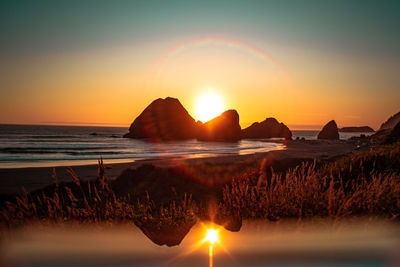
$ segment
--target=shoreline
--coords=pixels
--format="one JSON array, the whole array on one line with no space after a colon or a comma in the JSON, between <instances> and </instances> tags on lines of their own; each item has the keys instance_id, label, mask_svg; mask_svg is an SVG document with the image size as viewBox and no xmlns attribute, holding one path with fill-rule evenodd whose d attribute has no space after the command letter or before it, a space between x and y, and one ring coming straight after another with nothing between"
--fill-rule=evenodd
<instances>
[{"instance_id":1,"label":"shoreline","mask_svg":"<svg viewBox=\"0 0 400 267\"><path fill-rule=\"evenodd\" d=\"M205 163L218 164L234 164L243 161L256 161L266 157L278 160L286 158L309 159L313 159L320 160L350 153L356 149L356 145L352 142L341 140L336 141L316 140L309 140L301 141L294 140L290 141L272 141L285 145L287 149L241 155L220 155L208 157L200 157L196 158L186 157L173 157L153 159L142 159L131 162L119 163L108 163L104 159L104 164L106 168L106 174L108 178L115 179L125 168L135 168L144 164L151 164L160 167L170 167L182 164L191 166ZM56 170L57 177L59 182L68 182L73 181L67 171L68 166L54 166L56 167L37 167L15 168L4 168L0 169L0 194L13 194L21 192L22 186L29 192L46 186L53 183L52 176L53 168ZM71 167L80 179L85 180L97 178L98 164L90 164L88 165L71 165Z\"/></svg>"}]
</instances>

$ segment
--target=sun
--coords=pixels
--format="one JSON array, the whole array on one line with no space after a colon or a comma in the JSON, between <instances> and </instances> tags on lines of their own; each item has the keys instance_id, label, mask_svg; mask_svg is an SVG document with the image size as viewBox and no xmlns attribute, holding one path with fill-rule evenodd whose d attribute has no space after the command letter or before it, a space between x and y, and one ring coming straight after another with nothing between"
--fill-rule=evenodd
<instances>
[{"instance_id":1,"label":"sun","mask_svg":"<svg viewBox=\"0 0 400 267\"><path fill-rule=\"evenodd\" d=\"M224 110L225 106L223 100L221 96L211 91L208 91L199 96L196 101L195 108L196 118L203 122L206 122L220 115Z\"/></svg>"}]
</instances>

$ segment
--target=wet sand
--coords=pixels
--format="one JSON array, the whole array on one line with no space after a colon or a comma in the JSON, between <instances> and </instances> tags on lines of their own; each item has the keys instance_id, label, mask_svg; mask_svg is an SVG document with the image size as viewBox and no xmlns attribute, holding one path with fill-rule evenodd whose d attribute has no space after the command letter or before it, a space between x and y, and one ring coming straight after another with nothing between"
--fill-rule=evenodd
<instances>
[{"instance_id":1,"label":"wet sand","mask_svg":"<svg viewBox=\"0 0 400 267\"><path fill-rule=\"evenodd\" d=\"M219 164L234 164L241 161L254 160L259 160L266 157L269 157L277 160L287 158L310 159L327 159L332 157L349 153L355 150L356 146L353 142L340 140L336 141L308 140L302 141L295 140L291 141L276 141L285 145L285 149L281 150L245 155L227 155L198 158L187 158L183 157L140 160L129 163L118 163L108 164L105 160L107 178L115 178L125 169L131 167L137 167L144 164L152 164L159 167L168 167L180 164L190 165L194 165L206 163ZM36 190L53 183L52 176L53 167L32 167L28 168L14 168L0 169L0 194L11 194L20 192L22 187L29 191ZM97 165L83 165L71 167L82 180L94 179L97 175ZM59 182L68 182L72 181L65 166L55 167Z\"/></svg>"}]
</instances>

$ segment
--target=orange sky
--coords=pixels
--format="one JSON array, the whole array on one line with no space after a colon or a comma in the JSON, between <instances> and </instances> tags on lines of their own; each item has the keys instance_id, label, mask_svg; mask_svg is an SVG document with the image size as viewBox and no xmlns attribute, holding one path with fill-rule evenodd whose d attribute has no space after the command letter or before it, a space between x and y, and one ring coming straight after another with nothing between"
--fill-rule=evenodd
<instances>
[{"instance_id":1,"label":"orange sky","mask_svg":"<svg viewBox=\"0 0 400 267\"><path fill-rule=\"evenodd\" d=\"M399 64L397 53L383 47L391 44L384 38L392 38L372 28L367 32L353 36L351 31L360 32L363 28L352 23L354 14L348 15L349 28L329 24L320 18L321 24L316 26L310 18L318 15L320 11L301 10L291 15L299 16L304 12L315 12L306 15L311 21L300 22L282 21L279 16L264 16L269 9L261 9L254 5L242 9L232 7L232 12L246 13L247 21L233 13L223 19L217 15L228 7L208 11L207 19L194 12L193 18L185 16L187 25L176 20L169 23L151 17L156 14L149 13L140 17L128 16L114 25L108 24L96 33L99 24L94 23L90 32L78 32L76 25L62 24L66 32L71 26L71 32L54 33L60 28L32 29L30 33L20 32L19 38L28 38L29 42L10 43L17 31L10 26L1 48L0 79L1 92L0 105L0 123L104 125L128 126L141 111L156 98L177 97L195 119L195 100L201 93L211 89L222 96L228 109L236 109L239 113L242 128L268 117L274 117L295 129L317 129L331 119L335 119L339 126L355 126L368 125L376 128L391 115L399 111L400 86ZM188 13L168 9L164 15L172 18ZM84 15L76 18L77 24L84 26L91 19ZM52 27L52 18L44 17L46 27ZM126 27L134 24L135 20L142 28ZM366 46L365 38L371 38L371 46ZM382 39L380 43L369 34L374 34ZM86 36L90 36L90 43L86 43ZM352 42L357 43L358 48L354 49ZM269 7L281 10L286 7ZM337 27L341 31L334 31L332 27Z\"/></svg>"},{"instance_id":2,"label":"orange sky","mask_svg":"<svg viewBox=\"0 0 400 267\"><path fill-rule=\"evenodd\" d=\"M153 99L170 96L177 97L193 116L195 99L203 92L211 89L222 96L228 109L238 110L242 127L271 116L295 128L314 128L332 119L336 120L340 126L357 125L370 125L375 128L390 115L396 112L397 104L395 99L389 96L382 97L382 90L396 85L389 80L384 85L373 78L375 68L381 67L369 64L368 59L349 60L348 56L325 54L325 60L315 60L311 63L306 61L310 56L317 57L313 51L304 56L291 48L280 48L276 50L277 66L270 61L255 54L248 48L232 47L228 44L209 43L201 46L192 45L175 54L165 62L165 58L174 45L166 46L169 50L158 47L114 47L95 51L39 56L31 58L21 70L17 64L19 75L15 77L8 76L9 84L13 86L1 100L0 122L5 123L110 124L128 126ZM157 51L157 57L147 58L150 50ZM10 75L16 71L11 64ZM138 62L138 53L143 59ZM286 60L289 54L295 55Z\"/></svg>"}]
</instances>

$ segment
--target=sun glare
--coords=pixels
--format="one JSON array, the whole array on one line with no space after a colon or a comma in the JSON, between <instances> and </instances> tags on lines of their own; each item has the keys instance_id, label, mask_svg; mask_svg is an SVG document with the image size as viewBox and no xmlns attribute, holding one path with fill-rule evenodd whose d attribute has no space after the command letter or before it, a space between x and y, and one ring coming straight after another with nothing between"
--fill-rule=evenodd
<instances>
[{"instance_id":1,"label":"sun glare","mask_svg":"<svg viewBox=\"0 0 400 267\"><path fill-rule=\"evenodd\" d=\"M206 92L198 97L196 101L195 110L197 119L203 122L206 122L220 115L224 110L224 103L222 97L212 92Z\"/></svg>"},{"instance_id":2,"label":"sun glare","mask_svg":"<svg viewBox=\"0 0 400 267\"><path fill-rule=\"evenodd\" d=\"M205 239L205 241L207 241L211 243L212 244L218 241L218 231L213 229L208 229L207 232Z\"/></svg>"}]
</instances>

